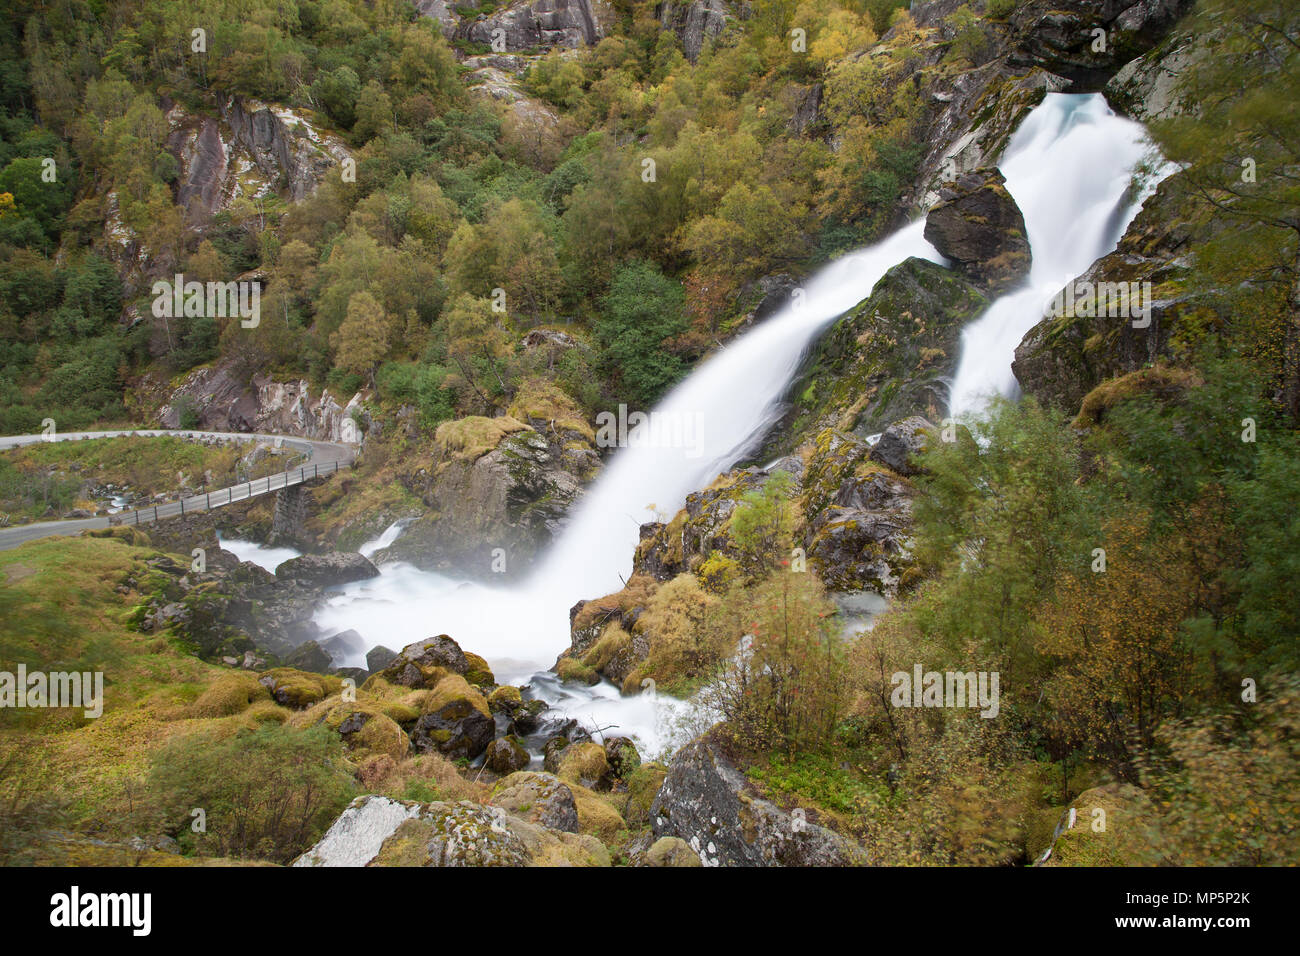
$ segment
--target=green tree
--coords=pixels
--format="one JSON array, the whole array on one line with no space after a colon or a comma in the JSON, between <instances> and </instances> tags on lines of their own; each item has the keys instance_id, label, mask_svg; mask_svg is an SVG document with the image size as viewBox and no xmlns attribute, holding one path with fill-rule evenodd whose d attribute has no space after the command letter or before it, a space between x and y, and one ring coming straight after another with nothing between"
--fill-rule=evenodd
<instances>
[{"instance_id":1,"label":"green tree","mask_svg":"<svg viewBox=\"0 0 1300 956\"><path fill-rule=\"evenodd\" d=\"M621 397L642 408L649 408L663 391L679 379L685 372L684 362L666 349L665 342L685 330L684 295L680 285L666 276L652 263L635 261L619 269L602 304L602 314L597 323L597 331L603 347L603 362L607 373L618 379Z\"/></svg>"}]
</instances>

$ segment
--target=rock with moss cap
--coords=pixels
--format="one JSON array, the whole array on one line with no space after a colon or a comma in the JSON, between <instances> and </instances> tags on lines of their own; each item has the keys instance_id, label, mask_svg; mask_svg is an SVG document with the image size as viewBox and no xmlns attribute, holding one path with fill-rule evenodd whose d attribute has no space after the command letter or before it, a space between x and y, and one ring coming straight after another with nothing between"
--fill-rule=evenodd
<instances>
[{"instance_id":1,"label":"rock with moss cap","mask_svg":"<svg viewBox=\"0 0 1300 956\"><path fill-rule=\"evenodd\" d=\"M469 660L456 641L444 634L425 639L405 647L390 664L378 675L390 683L413 688L434 687L448 672L463 675L469 670Z\"/></svg>"},{"instance_id":2,"label":"rock with moss cap","mask_svg":"<svg viewBox=\"0 0 1300 956\"><path fill-rule=\"evenodd\" d=\"M563 779L570 780L590 789L607 789L613 776L604 747L592 741L569 744L558 761L557 776Z\"/></svg>"},{"instance_id":3,"label":"rock with moss cap","mask_svg":"<svg viewBox=\"0 0 1300 956\"><path fill-rule=\"evenodd\" d=\"M704 866L699 855L682 839L675 837L661 837L650 846L643 859L643 865L650 867L660 867L687 868Z\"/></svg>"},{"instance_id":4,"label":"rock with moss cap","mask_svg":"<svg viewBox=\"0 0 1300 956\"><path fill-rule=\"evenodd\" d=\"M356 799L337 819L320 841L295 861L293 866L418 866L422 867L517 866L609 866L609 853L594 837L550 829L510 815L501 807L480 805L469 801L417 803L370 795Z\"/></svg>"},{"instance_id":5,"label":"rock with moss cap","mask_svg":"<svg viewBox=\"0 0 1300 956\"><path fill-rule=\"evenodd\" d=\"M641 764L641 757L633 741L626 737L611 737L604 742L604 748L608 765L612 774L618 778L627 779Z\"/></svg>"},{"instance_id":6,"label":"rock with moss cap","mask_svg":"<svg viewBox=\"0 0 1300 956\"><path fill-rule=\"evenodd\" d=\"M260 675L259 682L268 689L273 699L283 706L300 709L316 704L331 694L339 691L342 683L338 678L315 674L289 668L275 668Z\"/></svg>"},{"instance_id":7,"label":"rock with moss cap","mask_svg":"<svg viewBox=\"0 0 1300 956\"><path fill-rule=\"evenodd\" d=\"M512 409L526 420L507 415L492 418L471 417L441 424L437 432L438 457L431 465L403 478L406 489L421 499L429 513L411 523L382 555L382 560L406 560L430 571L455 571L458 576L499 582L527 570L533 557L546 547L560 529L582 489L598 470L599 461L579 409L553 386L524 389Z\"/></svg>"},{"instance_id":8,"label":"rock with moss cap","mask_svg":"<svg viewBox=\"0 0 1300 956\"><path fill-rule=\"evenodd\" d=\"M509 775L495 785L489 803L525 820L556 830L579 832L579 820L574 793L570 786L550 773L520 771Z\"/></svg>"},{"instance_id":9,"label":"rock with moss cap","mask_svg":"<svg viewBox=\"0 0 1300 956\"><path fill-rule=\"evenodd\" d=\"M419 752L437 751L451 758L473 759L483 752L494 739L496 728L485 699L459 675L449 674L427 693L422 703L422 712L411 732L412 743Z\"/></svg>"},{"instance_id":10,"label":"rock with moss cap","mask_svg":"<svg viewBox=\"0 0 1300 956\"><path fill-rule=\"evenodd\" d=\"M514 736L506 736L493 741L487 746L485 762L489 770L499 774L509 774L527 767L531 758L527 751Z\"/></svg>"}]
</instances>

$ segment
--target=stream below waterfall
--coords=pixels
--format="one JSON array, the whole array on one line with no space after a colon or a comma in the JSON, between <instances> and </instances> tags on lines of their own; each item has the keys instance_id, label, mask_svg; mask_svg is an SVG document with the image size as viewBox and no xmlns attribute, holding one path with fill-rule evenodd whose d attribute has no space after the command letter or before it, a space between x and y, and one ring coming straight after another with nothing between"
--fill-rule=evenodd
<instances>
[{"instance_id":1,"label":"stream below waterfall","mask_svg":"<svg viewBox=\"0 0 1300 956\"><path fill-rule=\"evenodd\" d=\"M354 628L368 643L396 649L441 632L488 660L500 682L523 685L563 715L636 739L644 755L661 756L709 716L687 721L687 703L652 694L624 697L609 683L590 687L561 684L547 669L569 644L568 611L575 602L616 592L630 573L640 525L662 511L673 515L689 494L758 449L768 430L781 416L787 392L809 346L833 321L865 298L888 269L912 255L945 263L923 236L924 220L917 220L876 244L836 259L805 282L802 297L710 356L663 399L654 414L667 421L691 419L696 437L689 447L633 441L615 453L574 510L566 527L524 582L508 588L455 579L400 563L380 564L380 577L337 588L315 619L326 635ZM1014 349L1057 291L1115 246L1155 182L1134 189L1134 176L1144 158L1155 154L1140 125L1112 114L1101 96L1050 93L1012 136L1000 166L1008 189L1023 211L1033 256L1031 274L1024 284L999 298L963 332L963 352L950 390L953 415L978 414L989 395L1012 395L1017 387L1010 370ZM271 568L294 553L229 540L222 545L243 558ZM380 553L402 530L395 525L360 549L365 555ZM844 614L859 625L880 609L867 596L859 619L850 601Z\"/></svg>"}]
</instances>

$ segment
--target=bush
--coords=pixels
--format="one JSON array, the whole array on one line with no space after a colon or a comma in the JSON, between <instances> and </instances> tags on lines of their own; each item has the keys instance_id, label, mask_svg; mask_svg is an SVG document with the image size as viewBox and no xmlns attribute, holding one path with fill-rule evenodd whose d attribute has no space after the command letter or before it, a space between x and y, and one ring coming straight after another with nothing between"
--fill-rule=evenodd
<instances>
[{"instance_id":1,"label":"bush","mask_svg":"<svg viewBox=\"0 0 1300 956\"><path fill-rule=\"evenodd\" d=\"M354 795L351 778L341 765L341 745L337 736L321 726L303 731L265 723L256 729L223 736L222 731L204 731L174 740L155 755L147 783L150 802L187 850L201 854L266 859L286 864L313 844ZM191 810L202 807L206 816L206 832L193 832Z\"/></svg>"}]
</instances>

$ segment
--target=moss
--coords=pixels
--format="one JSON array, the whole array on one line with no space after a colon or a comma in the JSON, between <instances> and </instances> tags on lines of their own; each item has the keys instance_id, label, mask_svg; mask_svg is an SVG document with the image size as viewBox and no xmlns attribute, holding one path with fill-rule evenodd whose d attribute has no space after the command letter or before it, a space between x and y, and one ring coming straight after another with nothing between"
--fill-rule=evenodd
<instances>
[{"instance_id":1,"label":"moss","mask_svg":"<svg viewBox=\"0 0 1300 956\"><path fill-rule=\"evenodd\" d=\"M469 683L481 687L490 687L496 684L495 678L486 660L479 655L469 652L464 652L468 667L464 676Z\"/></svg>"},{"instance_id":2,"label":"moss","mask_svg":"<svg viewBox=\"0 0 1300 956\"><path fill-rule=\"evenodd\" d=\"M626 633L618 621L613 621L606 626L600 638L584 656L581 663L585 666L599 672L621 651L625 649L631 642L631 636Z\"/></svg>"},{"instance_id":3,"label":"moss","mask_svg":"<svg viewBox=\"0 0 1300 956\"><path fill-rule=\"evenodd\" d=\"M545 423L544 429L552 428L559 432L568 431L579 433L590 445L595 443L595 434L590 424L584 419L581 409L574 401L550 381L539 377L531 377L522 382L508 410L508 415L522 421L536 420ZM578 443L572 443L579 447L588 447Z\"/></svg>"},{"instance_id":4,"label":"moss","mask_svg":"<svg viewBox=\"0 0 1300 956\"><path fill-rule=\"evenodd\" d=\"M327 675L320 675L289 668L274 668L263 673L259 676L272 679L271 695L279 704L297 709L304 709L323 700L328 696L341 690L342 683L340 678Z\"/></svg>"},{"instance_id":5,"label":"moss","mask_svg":"<svg viewBox=\"0 0 1300 956\"><path fill-rule=\"evenodd\" d=\"M585 787L569 784L575 799L580 833L593 835L605 843L612 843L626 827L624 819L609 802Z\"/></svg>"},{"instance_id":6,"label":"moss","mask_svg":"<svg viewBox=\"0 0 1300 956\"><path fill-rule=\"evenodd\" d=\"M1204 382L1195 371L1159 365L1151 368L1144 368L1104 382L1085 395L1078 415L1071 425L1077 429L1089 428L1101 422L1107 413L1124 402L1143 395L1152 394L1164 399L1176 399L1187 389L1200 386Z\"/></svg>"},{"instance_id":7,"label":"moss","mask_svg":"<svg viewBox=\"0 0 1300 956\"><path fill-rule=\"evenodd\" d=\"M644 606L658 587L657 582L648 574L633 574L628 580L626 586L621 590L602 597L587 601L575 616L572 625L574 631L586 629L597 623L638 606Z\"/></svg>"},{"instance_id":8,"label":"moss","mask_svg":"<svg viewBox=\"0 0 1300 956\"><path fill-rule=\"evenodd\" d=\"M575 681L589 685L599 684L600 677L594 670L582 663L571 658L563 658L556 663L555 671L563 681Z\"/></svg>"},{"instance_id":9,"label":"moss","mask_svg":"<svg viewBox=\"0 0 1300 956\"><path fill-rule=\"evenodd\" d=\"M658 763L645 763L635 769L626 779L628 790L624 813L628 826L635 828L649 826L651 804L661 788L668 771L666 767Z\"/></svg>"},{"instance_id":10,"label":"moss","mask_svg":"<svg viewBox=\"0 0 1300 956\"><path fill-rule=\"evenodd\" d=\"M463 701L467 702L484 716L490 718L491 714L486 700L480 692L474 688L460 675L448 674L431 690L425 692L422 707L422 713L436 713L447 707Z\"/></svg>"},{"instance_id":11,"label":"moss","mask_svg":"<svg viewBox=\"0 0 1300 956\"><path fill-rule=\"evenodd\" d=\"M588 787L598 788L606 785L611 775L609 764L604 748L595 742L588 741L572 744L565 749L557 767L557 775L562 779Z\"/></svg>"},{"instance_id":12,"label":"moss","mask_svg":"<svg viewBox=\"0 0 1300 956\"><path fill-rule=\"evenodd\" d=\"M519 688L511 685L504 685L495 689L488 697L488 707L494 712L502 710L512 711L522 705L522 697Z\"/></svg>"},{"instance_id":13,"label":"moss","mask_svg":"<svg viewBox=\"0 0 1300 956\"><path fill-rule=\"evenodd\" d=\"M435 438L437 444L444 452L457 460L470 462L495 449L506 436L518 431L531 430L529 426L510 416L491 418L479 416L471 416L461 419L445 422L438 427Z\"/></svg>"},{"instance_id":14,"label":"moss","mask_svg":"<svg viewBox=\"0 0 1300 956\"><path fill-rule=\"evenodd\" d=\"M416 867L428 865L428 845L435 835L435 829L431 822L420 819L408 819L403 821L383 843L380 850L371 865L389 867Z\"/></svg>"},{"instance_id":15,"label":"moss","mask_svg":"<svg viewBox=\"0 0 1300 956\"><path fill-rule=\"evenodd\" d=\"M1065 828L1057 839L1046 866L1134 866L1143 847L1141 835L1149 822L1152 811L1149 803L1140 790L1126 785L1112 784L1085 791L1070 805L1077 811L1074 828Z\"/></svg>"},{"instance_id":16,"label":"moss","mask_svg":"<svg viewBox=\"0 0 1300 956\"><path fill-rule=\"evenodd\" d=\"M270 702L271 698L270 692L253 674L245 672L234 672L217 678L187 709L188 716L199 718L224 717L243 712L252 704L263 701Z\"/></svg>"}]
</instances>

